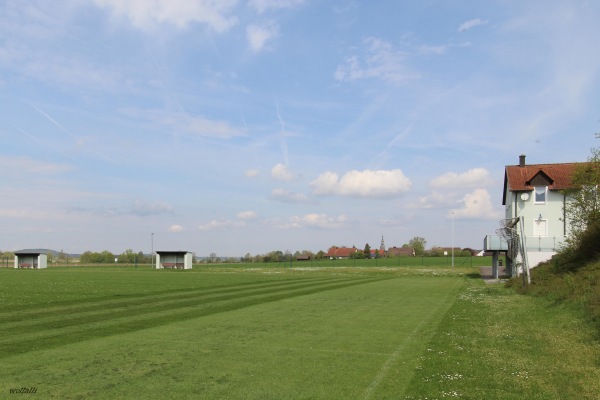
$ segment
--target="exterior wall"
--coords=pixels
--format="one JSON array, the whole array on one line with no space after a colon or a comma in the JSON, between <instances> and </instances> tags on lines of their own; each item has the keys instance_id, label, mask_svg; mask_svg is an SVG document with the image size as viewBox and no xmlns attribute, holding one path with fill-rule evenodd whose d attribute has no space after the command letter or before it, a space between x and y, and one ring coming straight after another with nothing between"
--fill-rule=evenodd
<instances>
[{"instance_id":1,"label":"exterior wall","mask_svg":"<svg viewBox=\"0 0 600 400\"><path fill-rule=\"evenodd\" d=\"M47 255L45 254L40 254L38 257L38 268L44 269L47 268Z\"/></svg>"},{"instance_id":2,"label":"exterior wall","mask_svg":"<svg viewBox=\"0 0 600 400\"><path fill-rule=\"evenodd\" d=\"M563 210L565 199L564 195L559 191L553 190L546 190L546 202L542 204L535 204L535 191L517 192L507 191L505 214L505 219L523 217L523 225L530 268L551 258L564 242L569 232L564 229L569 224L565 224ZM521 195L526 192L528 197L525 201Z\"/></svg>"},{"instance_id":3,"label":"exterior wall","mask_svg":"<svg viewBox=\"0 0 600 400\"><path fill-rule=\"evenodd\" d=\"M536 204L533 191L525 192L514 192L508 191L506 202L505 217L510 218L523 217L524 223L524 232L526 237L540 239L543 243L541 247L548 248L556 248L557 244L563 242L566 234L565 229L565 224L563 220L563 214L564 198L563 194L557 191L548 190L545 204ZM521 198L521 193L526 193L529 197L526 201Z\"/></svg>"},{"instance_id":4,"label":"exterior wall","mask_svg":"<svg viewBox=\"0 0 600 400\"><path fill-rule=\"evenodd\" d=\"M192 253L189 252L185 254L184 259L184 269L192 269L193 261L193 257Z\"/></svg>"},{"instance_id":5,"label":"exterior wall","mask_svg":"<svg viewBox=\"0 0 600 400\"><path fill-rule=\"evenodd\" d=\"M528 251L528 262L530 266L530 267L534 267L538 265L538 264L549 260L556 252L544 251Z\"/></svg>"}]
</instances>

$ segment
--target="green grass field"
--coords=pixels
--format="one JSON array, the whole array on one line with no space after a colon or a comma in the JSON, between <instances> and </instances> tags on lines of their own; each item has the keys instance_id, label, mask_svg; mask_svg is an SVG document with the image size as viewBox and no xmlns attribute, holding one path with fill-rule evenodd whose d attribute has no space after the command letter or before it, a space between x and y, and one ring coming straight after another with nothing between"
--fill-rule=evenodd
<instances>
[{"instance_id":1,"label":"green grass field","mask_svg":"<svg viewBox=\"0 0 600 400\"><path fill-rule=\"evenodd\" d=\"M585 324L569 309L553 308L541 300L521 296L498 285L490 287L477 278L475 267L383 267L371 268L235 268L197 267L191 271L157 271L134 267L60 268L37 270L0 269L0 398L8 398L19 390L35 388L37 398L78 399L150 398L353 399L439 399L443 398L496 399L543 399L598 398L600 377L598 348Z\"/></svg>"}]
</instances>

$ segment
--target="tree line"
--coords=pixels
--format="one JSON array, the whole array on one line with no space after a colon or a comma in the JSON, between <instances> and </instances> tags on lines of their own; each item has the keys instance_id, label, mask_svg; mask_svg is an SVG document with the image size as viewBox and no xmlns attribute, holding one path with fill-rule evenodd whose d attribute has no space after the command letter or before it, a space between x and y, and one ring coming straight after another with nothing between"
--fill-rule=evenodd
<instances>
[{"instance_id":1,"label":"tree line","mask_svg":"<svg viewBox=\"0 0 600 400\"><path fill-rule=\"evenodd\" d=\"M142 251L136 252L130 248L119 254L115 254L107 250L100 252L87 251L77 257L67 254L62 249L59 253L51 252L47 254L49 264L65 264L78 262L80 264L110 264L114 263L123 264L146 264L151 263L151 255L144 254ZM322 260L327 258L327 253L322 250L315 252L308 250L297 251L293 252L289 251L274 250L267 253L252 255L248 252L242 257L219 257L213 252L206 257L195 260L213 263L231 263L238 262L251 263L284 262L301 259L312 260ZM439 257L444 256L444 249L434 246L430 250L426 250L427 241L423 237L416 236L400 247L412 249L415 256L426 256ZM380 254L379 248L372 254L370 245L367 243L362 251L358 251L349 256L354 259L364 259L390 257L395 256L387 254ZM0 252L0 260L11 262L14 258L14 253L9 251ZM472 249L455 249L455 256L472 256Z\"/></svg>"}]
</instances>

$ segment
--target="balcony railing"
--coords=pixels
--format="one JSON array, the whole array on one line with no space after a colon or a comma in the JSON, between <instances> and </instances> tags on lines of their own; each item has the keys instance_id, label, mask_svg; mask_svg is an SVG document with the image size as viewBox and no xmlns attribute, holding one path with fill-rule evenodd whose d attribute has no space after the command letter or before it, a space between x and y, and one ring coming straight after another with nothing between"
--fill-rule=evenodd
<instances>
[{"instance_id":1,"label":"balcony railing","mask_svg":"<svg viewBox=\"0 0 600 400\"><path fill-rule=\"evenodd\" d=\"M528 251L550 252L554 252L559 251L564 244L565 244L566 238L565 236L545 236L547 237L539 236L527 236L526 239L526 247Z\"/></svg>"},{"instance_id":2,"label":"balcony railing","mask_svg":"<svg viewBox=\"0 0 600 400\"><path fill-rule=\"evenodd\" d=\"M563 246L566 240L566 236L526 236L526 251L551 252L556 252ZM505 251L508 249L508 245L504 238L498 235L486 235L484 241L484 251Z\"/></svg>"}]
</instances>

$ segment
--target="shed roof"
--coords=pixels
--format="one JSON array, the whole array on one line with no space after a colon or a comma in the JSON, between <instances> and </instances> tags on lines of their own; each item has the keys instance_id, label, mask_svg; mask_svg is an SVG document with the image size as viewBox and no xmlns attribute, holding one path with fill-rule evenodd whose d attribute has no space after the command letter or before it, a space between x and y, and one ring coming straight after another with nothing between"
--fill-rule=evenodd
<instances>
[{"instance_id":1,"label":"shed roof","mask_svg":"<svg viewBox=\"0 0 600 400\"><path fill-rule=\"evenodd\" d=\"M13 252L16 255L34 255L38 256L42 254L46 254L46 252L38 250L21 250Z\"/></svg>"}]
</instances>

